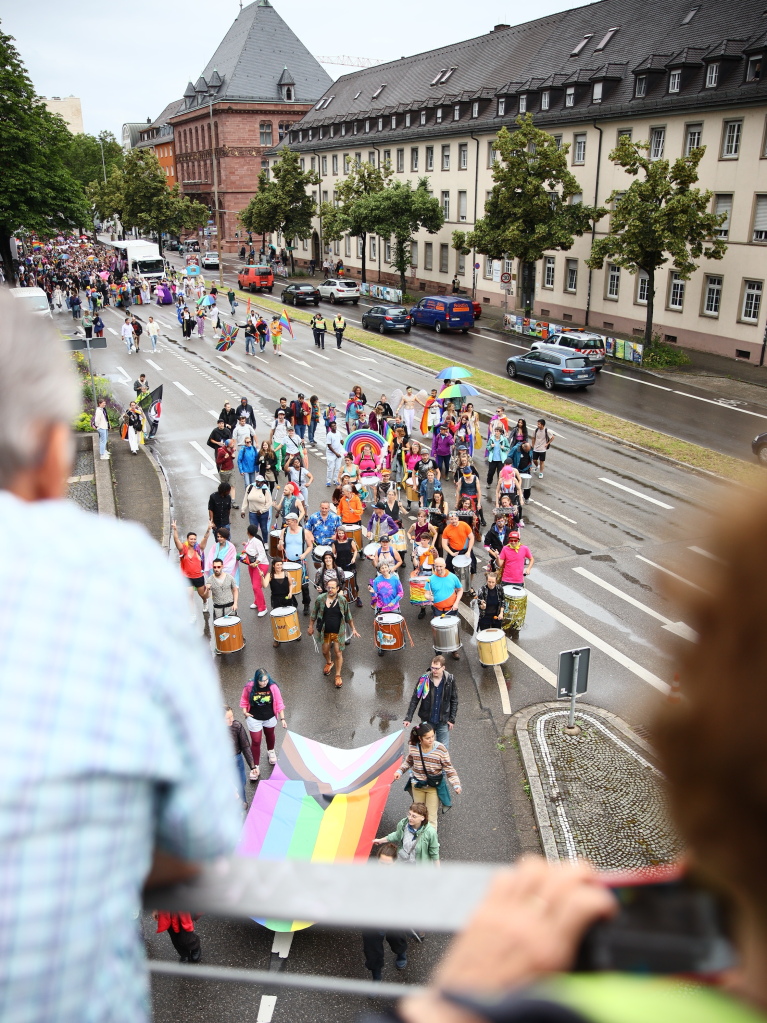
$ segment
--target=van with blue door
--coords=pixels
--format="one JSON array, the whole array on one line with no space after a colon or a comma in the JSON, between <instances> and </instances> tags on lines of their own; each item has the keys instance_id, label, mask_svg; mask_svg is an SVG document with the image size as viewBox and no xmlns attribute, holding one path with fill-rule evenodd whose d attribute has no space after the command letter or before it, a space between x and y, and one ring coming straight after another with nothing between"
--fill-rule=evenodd
<instances>
[{"instance_id":1,"label":"van with blue door","mask_svg":"<svg viewBox=\"0 0 767 1023\"><path fill-rule=\"evenodd\" d=\"M459 330L466 334L474 324L474 319L472 303L466 297L452 295L446 296L425 297L409 311L413 324L431 327L438 333L449 330Z\"/></svg>"}]
</instances>

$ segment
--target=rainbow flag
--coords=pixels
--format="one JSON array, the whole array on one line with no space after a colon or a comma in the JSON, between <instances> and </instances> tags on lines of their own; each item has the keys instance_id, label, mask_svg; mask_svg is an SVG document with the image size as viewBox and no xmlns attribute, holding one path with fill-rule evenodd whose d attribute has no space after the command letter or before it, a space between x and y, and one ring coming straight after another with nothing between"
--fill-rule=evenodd
<instances>
[{"instance_id":1,"label":"rainbow flag","mask_svg":"<svg viewBox=\"0 0 767 1023\"><path fill-rule=\"evenodd\" d=\"M290 319L284 307L283 306L282 314L279 321L283 327L287 329L291 337L294 338L294 336Z\"/></svg>"},{"instance_id":2,"label":"rainbow flag","mask_svg":"<svg viewBox=\"0 0 767 1023\"><path fill-rule=\"evenodd\" d=\"M271 776L260 782L245 823L237 851L239 855L278 861L290 859L318 862L338 862L368 858L395 773L402 756L402 732L398 731L361 748L349 750L337 749L288 731ZM293 931L311 926L310 922L257 920L272 931Z\"/></svg>"}]
</instances>

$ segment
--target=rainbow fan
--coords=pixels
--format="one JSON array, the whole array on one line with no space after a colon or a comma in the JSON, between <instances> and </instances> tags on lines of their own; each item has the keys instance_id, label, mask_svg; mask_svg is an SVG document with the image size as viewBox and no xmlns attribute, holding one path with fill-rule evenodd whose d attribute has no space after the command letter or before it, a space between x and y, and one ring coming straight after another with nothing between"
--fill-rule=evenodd
<instances>
[{"instance_id":1,"label":"rainbow fan","mask_svg":"<svg viewBox=\"0 0 767 1023\"><path fill-rule=\"evenodd\" d=\"M356 460L361 456L363 447L369 444L372 448L374 457L380 456L384 449L386 443L384 439L380 434L373 430L363 428L352 432L347 437L344 443L345 450Z\"/></svg>"},{"instance_id":2,"label":"rainbow fan","mask_svg":"<svg viewBox=\"0 0 767 1023\"><path fill-rule=\"evenodd\" d=\"M234 325L224 324L221 329L221 335L215 346L216 350L222 352L228 351L233 345L240 328Z\"/></svg>"}]
</instances>

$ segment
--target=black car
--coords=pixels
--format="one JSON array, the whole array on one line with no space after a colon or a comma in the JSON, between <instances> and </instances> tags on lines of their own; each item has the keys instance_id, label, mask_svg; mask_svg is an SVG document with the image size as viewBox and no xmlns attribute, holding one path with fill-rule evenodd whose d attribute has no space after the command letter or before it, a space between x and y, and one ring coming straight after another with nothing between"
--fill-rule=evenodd
<instances>
[{"instance_id":1,"label":"black car","mask_svg":"<svg viewBox=\"0 0 767 1023\"><path fill-rule=\"evenodd\" d=\"M756 436L752 442L752 451L763 465L767 465L767 433L763 433Z\"/></svg>"},{"instance_id":2,"label":"black car","mask_svg":"<svg viewBox=\"0 0 767 1023\"><path fill-rule=\"evenodd\" d=\"M282 300L286 303L292 303L293 305L308 304L311 302L318 307L320 300L320 293L318 289L312 285L308 284L291 284L284 289L281 296Z\"/></svg>"},{"instance_id":3,"label":"black car","mask_svg":"<svg viewBox=\"0 0 767 1023\"><path fill-rule=\"evenodd\" d=\"M167 251L180 251L181 247L181 243L177 240L173 239L168 239L163 242L163 249Z\"/></svg>"},{"instance_id":4,"label":"black car","mask_svg":"<svg viewBox=\"0 0 767 1023\"><path fill-rule=\"evenodd\" d=\"M375 306L365 312L362 317L362 328L370 330L376 330L382 334L388 331L396 331L401 330L408 334L411 329L411 319L407 310L403 307L383 306Z\"/></svg>"}]
</instances>

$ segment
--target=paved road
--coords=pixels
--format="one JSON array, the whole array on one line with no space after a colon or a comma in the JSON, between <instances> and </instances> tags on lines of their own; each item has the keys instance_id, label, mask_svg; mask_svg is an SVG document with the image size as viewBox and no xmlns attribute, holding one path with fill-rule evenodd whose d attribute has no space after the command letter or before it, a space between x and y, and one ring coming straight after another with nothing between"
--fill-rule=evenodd
<instances>
[{"instance_id":1,"label":"paved road","mask_svg":"<svg viewBox=\"0 0 767 1023\"><path fill-rule=\"evenodd\" d=\"M558 431L544 480L536 480L523 538L538 559L530 581L528 621L499 682L492 670L480 667L468 629L464 631L465 650L457 671L462 706L450 749L465 790L439 828L445 858L507 862L533 844L529 811L509 752L498 749L510 715L524 705L551 698L558 651L589 644L593 651L588 701L610 709L643 729L673 674L672 644L689 642L675 606L662 592L657 566L690 582L705 559L705 508L723 506L723 485L567 426ZM224 401L248 396L259 414L259 439L265 438L278 397L316 392L323 401L344 401L352 384L361 382L371 399L405 385L430 386L430 377L351 343L317 352L307 327L296 324L296 341L285 340L281 359L268 350L261 357L245 357L240 341L225 357L214 352L212 336L182 344L172 309L152 309L167 334L156 354L127 355L118 333L122 317L116 310L106 310L108 349L94 353L95 369L111 378L119 401L128 402L137 373L146 371L151 386L164 383L163 415L155 448L172 484L173 512L182 531L205 528L207 497L214 488L205 440ZM338 691L321 675L321 661L309 639L274 650L267 618L257 619L243 598L246 652L217 660L224 698L236 706L243 684L256 666L265 666L282 685L291 729L341 747L362 746L400 723L411 688L430 660L430 630L408 605L404 610L416 645L413 652L377 658L370 642L372 615L367 606L355 614L363 639L354 641L347 654L344 689ZM205 918L200 924L206 962L259 967L274 963L290 970L364 977L359 936L312 929L297 934L287 961L272 951L272 935L256 925ZM155 1019L238 1019L256 1012L258 1020L356 1019L364 1007L359 1000L280 992L275 1004L242 987L163 979L155 984ZM443 944L434 937L414 950L404 980L424 980ZM324 459L312 452L310 510L326 495ZM407 796L395 785L381 827L391 828L407 808ZM150 955L172 958L167 935L150 939ZM245 526L236 518L233 540L242 541ZM209 637L208 626L198 609L198 629ZM395 971L389 962L385 979L392 979Z\"/></svg>"}]
</instances>

